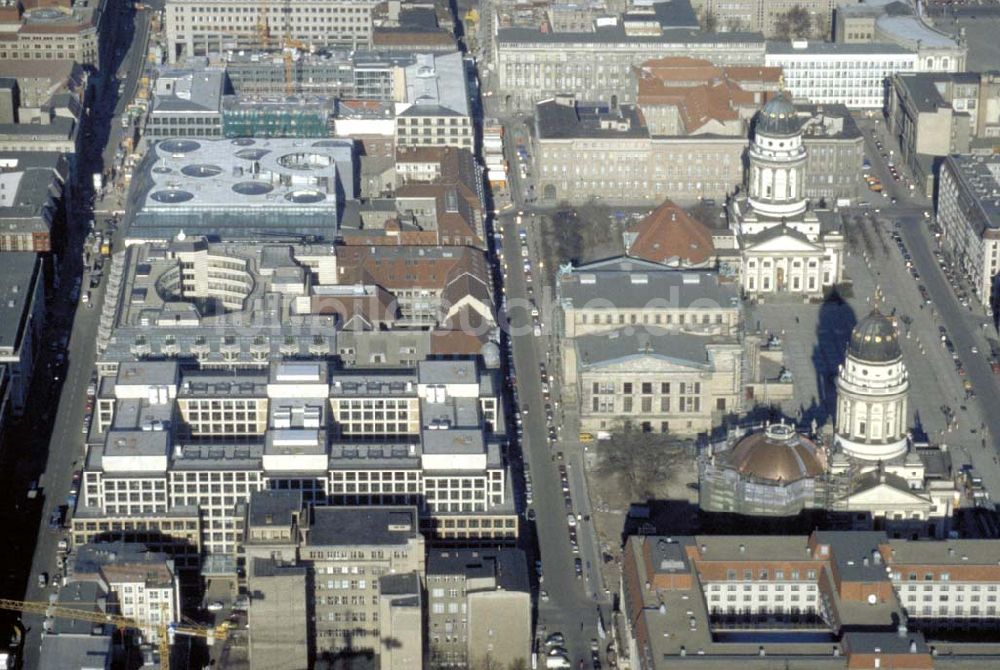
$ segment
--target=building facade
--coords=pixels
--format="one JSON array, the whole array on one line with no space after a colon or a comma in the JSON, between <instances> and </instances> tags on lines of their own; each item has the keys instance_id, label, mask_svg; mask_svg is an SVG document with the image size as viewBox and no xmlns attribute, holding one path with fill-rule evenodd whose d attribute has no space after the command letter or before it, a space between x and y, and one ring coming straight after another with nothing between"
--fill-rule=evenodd
<instances>
[{"instance_id":1,"label":"building facade","mask_svg":"<svg viewBox=\"0 0 1000 670\"><path fill-rule=\"evenodd\" d=\"M280 48L287 39L294 45L303 44L308 48L345 47L352 49L370 48L372 37L372 11L375 3L370 0L309 0L267 5L252 10L234 0L213 3L209 6L189 0L170 0L166 6L165 32L169 62L176 63L190 57L230 51Z\"/></svg>"},{"instance_id":2,"label":"building facade","mask_svg":"<svg viewBox=\"0 0 1000 670\"><path fill-rule=\"evenodd\" d=\"M567 33L544 33L536 29L520 28L501 28L493 41L503 108L512 111L527 111L543 100L571 92L585 100L599 100L609 104L634 102L635 90L631 68L647 60L669 56L686 56L707 60L716 65L760 65L764 63L765 41L759 33L727 33L705 34L689 30L661 29L656 35L632 33L617 24L605 27L600 26L593 32Z\"/></svg>"},{"instance_id":3,"label":"building facade","mask_svg":"<svg viewBox=\"0 0 1000 670\"><path fill-rule=\"evenodd\" d=\"M474 668L484 664L529 664L531 645L531 596L525 554L517 549L481 550L454 549L445 551L432 549L428 552L425 582L427 625L428 667L443 668Z\"/></svg>"},{"instance_id":4,"label":"building facade","mask_svg":"<svg viewBox=\"0 0 1000 670\"><path fill-rule=\"evenodd\" d=\"M3 326L0 330L0 361L7 369L7 398L8 406L15 416L21 416L29 401L29 393L34 377L37 357L40 353L45 322L45 284L43 255L33 253L1 252L0 259L6 269L0 285L0 312Z\"/></svg>"},{"instance_id":5,"label":"building facade","mask_svg":"<svg viewBox=\"0 0 1000 670\"><path fill-rule=\"evenodd\" d=\"M946 157L940 168L938 194L936 211L938 224L942 229L942 243L962 274L967 277L975 295L985 308L993 308L996 297L995 284L997 275L1000 271L1000 208L997 204L996 194L1000 184L1000 159L997 155L985 156L956 156Z\"/></svg>"},{"instance_id":6,"label":"building facade","mask_svg":"<svg viewBox=\"0 0 1000 670\"><path fill-rule=\"evenodd\" d=\"M945 667L996 663L996 651L977 640L953 641L934 637L934 656L927 640L941 629L975 630L996 625L996 540L913 541L890 539L882 532L815 532L808 536L633 536L626 541L621 587L626 637L619 655L626 656L631 667L653 670L691 666L735 664L756 670L780 666L831 669L867 667L933 668L946 656ZM779 626L788 632L775 644L765 639L750 641L728 632L767 625ZM830 632L835 638L818 638L806 632Z\"/></svg>"},{"instance_id":7,"label":"building facade","mask_svg":"<svg viewBox=\"0 0 1000 670\"><path fill-rule=\"evenodd\" d=\"M918 71L916 53L892 44L870 44L818 43L802 40L789 43L769 42L764 64L771 67L782 67L786 89L795 102L814 104L842 104L851 109L881 109L885 102L885 79L897 73Z\"/></svg>"},{"instance_id":8,"label":"building facade","mask_svg":"<svg viewBox=\"0 0 1000 670\"><path fill-rule=\"evenodd\" d=\"M201 523L180 526L188 532L176 539L235 569L243 535L238 503L246 503L253 492L268 488L301 490L307 503L319 505L418 505L424 533L445 543L507 543L517 537L517 521L501 451L503 418L497 388L489 374L480 374L474 361L426 361L408 373L332 373L321 362L271 363L270 370L236 376L184 369L175 361L124 363L100 384L79 501L73 520L73 541L90 541L110 529L97 520L122 524L125 519L153 530L176 515L201 516ZM196 567L199 553L186 551L183 567Z\"/></svg>"}]
</instances>

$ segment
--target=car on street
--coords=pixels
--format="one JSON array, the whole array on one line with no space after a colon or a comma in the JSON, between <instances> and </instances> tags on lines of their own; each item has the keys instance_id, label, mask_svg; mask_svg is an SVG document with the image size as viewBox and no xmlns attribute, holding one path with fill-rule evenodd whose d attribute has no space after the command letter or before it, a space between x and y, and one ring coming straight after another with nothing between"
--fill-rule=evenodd
<instances>
[{"instance_id":1,"label":"car on street","mask_svg":"<svg viewBox=\"0 0 1000 670\"><path fill-rule=\"evenodd\" d=\"M583 573L583 567L582 560L578 557L574 559L574 568L577 579L582 579Z\"/></svg>"},{"instance_id":2,"label":"car on street","mask_svg":"<svg viewBox=\"0 0 1000 670\"><path fill-rule=\"evenodd\" d=\"M222 601L215 601L211 603L205 608L210 612L216 612L224 610L224 605Z\"/></svg>"},{"instance_id":3,"label":"car on street","mask_svg":"<svg viewBox=\"0 0 1000 670\"><path fill-rule=\"evenodd\" d=\"M554 632L547 637L545 643L547 647L560 646L565 645L565 638L562 633L558 632Z\"/></svg>"}]
</instances>

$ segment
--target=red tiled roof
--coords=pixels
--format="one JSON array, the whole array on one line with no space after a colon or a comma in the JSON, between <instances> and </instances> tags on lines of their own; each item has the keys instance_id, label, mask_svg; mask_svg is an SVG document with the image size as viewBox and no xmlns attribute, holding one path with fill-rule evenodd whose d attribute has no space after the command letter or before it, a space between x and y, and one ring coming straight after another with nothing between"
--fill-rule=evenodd
<instances>
[{"instance_id":1,"label":"red tiled roof","mask_svg":"<svg viewBox=\"0 0 1000 670\"><path fill-rule=\"evenodd\" d=\"M658 263L674 265L698 266L703 264L716 254L710 230L703 224L692 217L670 200L667 200L636 225L635 230L637 235L626 252L630 256Z\"/></svg>"}]
</instances>

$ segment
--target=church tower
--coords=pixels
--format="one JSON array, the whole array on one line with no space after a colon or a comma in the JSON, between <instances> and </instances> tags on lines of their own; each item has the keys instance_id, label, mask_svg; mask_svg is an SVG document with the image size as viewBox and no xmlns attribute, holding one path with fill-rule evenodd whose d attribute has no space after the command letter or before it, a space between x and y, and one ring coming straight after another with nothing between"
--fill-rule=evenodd
<instances>
[{"instance_id":1,"label":"church tower","mask_svg":"<svg viewBox=\"0 0 1000 670\"><path fill-rule=\"evenodd\" d=\"M870 462L891 460L905 453L908 445L907 434L908 373L903 362L898 330L892 321L876 309L857 324L852 331L845 361L840 367L837 382L838 391L835 440L848 456Z\"/></svg>"},{"instance_id":2,"label":"church tower","mask_svg":"<svg viewBox=\"0 0 1000 670\"><path fill-rule=\"evenodd\" d=\"M805 194L804 174L806 161L806 150L802 140L801 123L791 102L783 94L775 97L764 106L757 121L753 140L749 150L749 203L759 217L778 219L799 217L806 211L807 201Z\"/></svg>"}]
</instances>

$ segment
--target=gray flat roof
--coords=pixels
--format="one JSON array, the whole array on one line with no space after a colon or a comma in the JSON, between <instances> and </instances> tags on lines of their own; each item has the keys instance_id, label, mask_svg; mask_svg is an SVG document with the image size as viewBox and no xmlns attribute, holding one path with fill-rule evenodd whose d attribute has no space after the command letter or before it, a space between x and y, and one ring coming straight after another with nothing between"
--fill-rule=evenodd
<instances>
[{"instance_id":1,"label":"gray flat roof","mask_svg":"<svg viewBox=\"0 0 1000 670\"><path fill-rule=\"evenodd\" d=\"M486 450L482 429L459 429L435 430L423 430L421 434L423 453L434 455L471 455L484 454Z\"/></svg>"},{"instance_id":2,"label":"gray flat roof","mask_svg":"<svg viewBox=\"0 0 1000 670\"><path fill-rule=\"evenodd\" d=\"M711 272L679 271L632 259L614 259L607 262L583 265L560 277L558 287L560 299L574 308L583 308L591 301L604 301L603 305L594 303L605 308L638 308L658 305L662 308L689 309L722 307L735 309L739 296L737 285L720 282L718 274Z\"/></svg>"},{"instance_id":3,"label":"gray flat roof","mask_svg":"<svg viewBox=\"0 0 1000 670\"><path fill-rule=\"evenodd\" d=\"M249 526L291 526L294 515L302 510L302 491L282 490L262 490L251 493L249 505Z\"/></svg>"},{"instance_id":4,"label":"gray flat roof","mask_svg":"<svg viewBox=\"0 0 1000 670\"><path fill-rule=\"evenodd\" d=\"M212 112L216 113L220 111L226 73L220 69L205 69L201 70L161 70L156 81L152 113L199 113Z\"/></svg>"},{"instance_id":5,"label":"gray flat roof","mask_svg":"<svg viewBox=\"0 0 1000 670\"><path fill-rule=\"evenodd\" d=\"M712 338L691 334L665 330L659 331L639 329L635 332L629 333L624 329L606 333L575 337L579 366L583 369L602 366L606 364L636 358L651 357L665 359L707 369L711 368L708 357L707 346L711 344L727 344L739 346L735 339Z\"/></svg>"},{"instance_id":6,"label":"gray flat roof","mask_svg":"<svg viewBox=\"0 0 1000 670\"><path fill-rule=\"evenodd\" d=\"M425 360L418 363L417 377L420 384L462 384L479 383L479 379L476 362L472 360Z\"/></svg>"},{"instance_id":7,"label":"gray flat roof","mask_svg":"<svg viewBox=\"0 0 1000 670\"><path fill-rule=\"evenodd\" d=\"M877 29L900 39L918 43L923 47L958 47L957 41L953 38L929 27L915 16L887 16L877 18L876 25Z\"/></svg>"},{"instance_id":8,"label":"gray flat roof","mask_svg":"<svg viewBox=\"0 0 1000 670\"><path fill-rule=\"evenodd\" d=\"M0 350L10 350L16 355L19 350L27 323L36 284L40 279L40 257L35 252L0 252L0 266L5 270L0 275Z\"/></svg>"},{"instance_id":9,"label":"gray flat roof","mask_svg":"<svg viewBox=\"0 0 1000 670\"><path fill-rule=\"evenodd\" d=\"M996 566L1000 557L1000 540L986 539L964 539L918 542L890 539L888 543L893 553L891 560L893 564L928 565L985 565Z\"/></svg>"},{"instance_id":10,"label":"gray flat roof","mask_svg":"<svg viewBox=\"0 0 1000 670\"><path fill-rule=\"evenodd\" d=\"M540 102L536 107L536 120L539 138L543 140L585 138L624 139L649 137L649 131L635 105L620 105L616 110L612 110L609 105L600 103L578 102L567 104L552 99Z\"/></svg>"},{"instance_id":11,"label":"gray flat roof","mask_svg":"<svg viewBox=\"0 0 1000 670\"><path fill-rule=\"evenodd\" d=\"M316 507L313 512L313 517L308 536L307 545L312 547L319 546L372 545L403 545L419 535L418 513L415 507L397 506L360 506L356 507Z\"/></svg>"},{"instance_id":12,"label":"gray flat roof","mask_svg":"<svg viewBox=\"0 0 1000 670\"><path fill-rule=\"evenodd\" d=\"M466 67L461 52L442 54L417 54L414 62L405 68L406 102L419 108L427 108L427 112L432 114L435 107L441 109L443 115L449 113L465 116L469 115L469 95L466 82Z\"/></svg>"},{"instance_id":13,"label":"gray flat roof","mask_svg":"<svg viewBox=\"0 0 1000 670\"><path fill-rule=\"evenodd\" d=\"M820 54L862 55L889 54L912 54L912 50L890 43L852 43L808 41L803 47L794 46L800 42L789 42L767 41L767 53L771 54L808 56Z\"/></svg>"},{"instance_id":14,"label":"gray flat roof","mask_svg":"<svg viewBox=\"0 0 1000 670\"><path fill-rule=\"evenodd\" d=\"M763 34L758 32L721 32L708 34L695 29L665 29L658 35L627 35L623 26L619 25L599 27L593 32L578 33L566 32L545 32L531 28L503 28L498 31L497 43L524 44L633 44L639 45L660 44L706 44L717 43L721 45L741 44L758 44L762 46L765 40Z\"/></svg>"}]
</instances>

